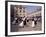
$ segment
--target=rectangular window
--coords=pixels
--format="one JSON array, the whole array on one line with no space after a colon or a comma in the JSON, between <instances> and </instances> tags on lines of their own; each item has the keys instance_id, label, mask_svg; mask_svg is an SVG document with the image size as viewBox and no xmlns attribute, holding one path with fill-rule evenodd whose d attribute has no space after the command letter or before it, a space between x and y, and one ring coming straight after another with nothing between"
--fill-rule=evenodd
<instances>
[{"instance_id":1,"label":"rectangular window","mask_svg":"<svg viewBox=\"0 0 46 37\"><path fill-rule=\"evenodd\" d=\"M21 10L20 11L21 13Z\"/></svg>"}]
</instances>

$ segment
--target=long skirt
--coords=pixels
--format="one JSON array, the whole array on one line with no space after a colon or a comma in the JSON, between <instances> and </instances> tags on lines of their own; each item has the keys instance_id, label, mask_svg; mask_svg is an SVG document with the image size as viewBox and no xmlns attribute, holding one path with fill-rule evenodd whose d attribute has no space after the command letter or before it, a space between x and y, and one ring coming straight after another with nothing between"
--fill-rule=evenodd
<instances>
[{"instance_id":1,"label":"long skirt","mask_svg":"<svg viewBox=\"0 0 46 37\"><path fill-rule=\"evenodd\" d=\"M24 26L23 21L18 25L21 27L23 27Z\"/></svg>"},{"instance_id":2,"label":"long skirt","mask_svg":"<svg viewBox=\"0 0 46 37\"><path fill-rule=\"evenodd\" d=\"M35 27L34 21L32 21L32 27Z\"/></svg>"}]
</instances>

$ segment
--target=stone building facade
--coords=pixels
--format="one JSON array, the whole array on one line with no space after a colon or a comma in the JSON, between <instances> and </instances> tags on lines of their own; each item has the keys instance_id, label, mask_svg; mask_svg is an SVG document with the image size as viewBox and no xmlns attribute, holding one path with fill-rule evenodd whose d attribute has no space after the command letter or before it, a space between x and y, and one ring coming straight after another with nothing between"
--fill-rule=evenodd
<instances>
[{"instance_id":1,"label":"stone building facade","mask_svg":"<svg viewBox=\"0 0 46 37\"><path fill-rule=\"evenodd\" d=\"M36 20L41 22L42 20L42 16L41 11L37 11L35 12L31 12L33 13L29 14L27 19L26 22L27 25L30 26L32 25L32 19L34 19L34 22Z\"/></svg>"},{"instance_id":2,"label":"stone building facade","mask_svg":"<svg viewBox=\"0 0 46 37\"><path fill-rule=\"evenodd\" d=\"M22 18L26 16L27 16L27 14L25 9L26 8L20 5L16 5L14 8L14 17L22 17Z\"/></svg>"}]
</instances>

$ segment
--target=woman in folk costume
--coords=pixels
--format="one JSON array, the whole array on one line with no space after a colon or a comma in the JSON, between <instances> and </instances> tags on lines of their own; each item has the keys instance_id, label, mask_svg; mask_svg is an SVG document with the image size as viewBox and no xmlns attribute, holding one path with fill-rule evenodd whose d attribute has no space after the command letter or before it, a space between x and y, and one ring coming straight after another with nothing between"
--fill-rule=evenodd
<instances>
[{"instance_id":1,"label":"woman in folk costume","mask_svg":"<svg viewBox=\"0 0 46 37\"><path fill-rule=\"evenodd\" d=\"M32 27L35 27L35 23L34 25L35 22L33 17L32 22Z\"/></svg>"},{"instance_id":2,"label":"woman in folk costume","mask_svg":"<svg viewBox=\"0 0 46 37\"><path fill-rule=\"evenodd\" d=\"M22 27L24 26L24 22L25 18L23 18L21 24L20 22L19 26Z\"/></svg>"},{"instance_id":3,"label":"woman in folk costume","mask_svg":"<svg viewBox=\"0 0 46 37\"><path fill-rule=\"evenodd\" d=\"M22 17L22 21L19 25L20 27L24 27L25 22L24 24L24 22L27 16L23 18Z\"/></svg>"}]
</instances>

